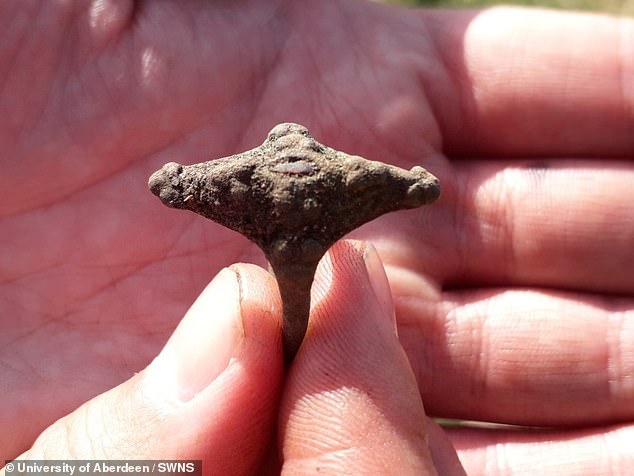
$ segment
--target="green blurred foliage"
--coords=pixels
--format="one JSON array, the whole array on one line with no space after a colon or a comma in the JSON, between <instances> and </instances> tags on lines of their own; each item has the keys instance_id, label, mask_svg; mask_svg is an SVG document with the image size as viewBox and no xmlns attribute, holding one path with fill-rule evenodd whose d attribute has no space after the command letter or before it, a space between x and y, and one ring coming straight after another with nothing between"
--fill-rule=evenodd
<instances>
[{"instance_id":1,"label":"green blurred foliage","mask_svg":"<svg viewBox=\"0 0 634 476\"><path fill-rule=\"evenodd\" d=\"M553 8L572 10L598 11L631 16L634 16L634 0L508 0L504 1L496 0L387 0L387 3L396 3L416 6L447 7L462 7L471 8L498 5L520 5Z\"/></svg>"}]
</instances>

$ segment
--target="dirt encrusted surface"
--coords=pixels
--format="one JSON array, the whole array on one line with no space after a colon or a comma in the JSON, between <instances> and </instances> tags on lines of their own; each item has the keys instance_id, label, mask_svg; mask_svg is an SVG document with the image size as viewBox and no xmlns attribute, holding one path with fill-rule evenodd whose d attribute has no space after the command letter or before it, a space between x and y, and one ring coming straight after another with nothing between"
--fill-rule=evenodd
<instances>
[{"instance_id":1,"label":"dirt encrusted surface","mask_svg":"<svg viewBox=\"0 0 634 476\"><path fill-rule=\"evenodd\" d=\"M310 287L318 261L334 242L352 230L385 213L401 209L413 208L435 201L440 193L439 181L422 167L414 167L409 171L386 164L339 152L316 141L304 126L285 122L273 128L262 145L252 150L221 159L190 165L168 163L150 177L149 188L166 206L190 210L241 233L261 248L272 266L279 286L284 308L284 344L286 360L290 362L301 344L307 324L310 305Z\"/></svg>"}]
</instances>

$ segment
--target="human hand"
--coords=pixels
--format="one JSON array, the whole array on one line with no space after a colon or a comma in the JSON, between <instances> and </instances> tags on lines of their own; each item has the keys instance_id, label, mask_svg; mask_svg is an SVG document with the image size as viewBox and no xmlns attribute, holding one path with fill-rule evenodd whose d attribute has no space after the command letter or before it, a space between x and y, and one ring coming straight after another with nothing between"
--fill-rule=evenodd
<instances>
[{"instance_id":1,"label":"human hand","mask_svg":"<svg viewBox=\"0 0 634 476\"><path fill-rule=\"evenodd\" d=\"M516 472L543 464L546 451L568 452L552 459L553 473L567 472L569 462L583 460L585 474L597 474L606 458L633 458L618 445L632 430L632 289L632 165L624 159L632 155L631 21L576 15L501 9L487 12L414 12L367 3L235 2L231 6L188 2L21 2L5 2L0 8L0 19L11 26L4 40L1 144L3 152L0 258L4 357L0 376L4 391L0 443L6 458L14 457L54 420L144 368L157 353L193 298L216 271L234 261L262 259L255 249L232 233L192 216L161 210L144 187L148 174L166 161L197 162L257 145L272 123L289 120L306 124L317 139L339 149L407 167L420 162L441 179L444 194L434 207L387 216L363 228L355 235L374 242L386 266L394 297L401 341L409 355L427 411L434 415L554 427L561 431L528 434L451 431L470 475L484 470L499 447L514 454L501 471ZM587 427L586 434L568 432L567 426ZM610 443L587 448L594 437Z\"/></svg>"},{"instance_id":2,"label":"human hand","mask_svg":"<svg viewBox=\"0 0 634 476\"><path fill-rule=\"evenodd\" d=\"M148 367L124 383L91 400L44 431L23 459L153 459L202 460L204 474L280 474L282 461L285 474L463 474L454 449L433 422L426 418L414 375L397 336L390 290L380 259L374 248L361 242L340 241L321 262L315 279L313 312L307 337L286 379L283 378L280 331L281 308L274 278L259 267L243 264L222 270L193 304L160 354ZM275 442L276 422L279 415L279 451Z\"/></svg>"}]
</instances>

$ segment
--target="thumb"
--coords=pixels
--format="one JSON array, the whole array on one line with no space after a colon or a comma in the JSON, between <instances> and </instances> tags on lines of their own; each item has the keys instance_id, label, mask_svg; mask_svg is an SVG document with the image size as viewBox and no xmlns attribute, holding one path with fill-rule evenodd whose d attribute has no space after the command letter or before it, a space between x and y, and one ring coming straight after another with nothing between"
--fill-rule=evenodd
<instances>
[{"instance_id":1,"label":"thumb","mask_svg":"<svg viewBox=\"0 0 634 476\"><path fill-rule=\"evenodd\" d=\"M279 322L281 312L274 280L266 271L251 265L236 265L219 273L191 307L157 358L144 370L119 386L91 400L44 431L30 450L21 456L30 459L202 459L205 474L242 474L256 469L272 438L277 410L277 403L283 375Z\"/></svg>"},{"instance_id":2,"label":"thumb","mask_svg":"<svg viewBox=\"0 0 634 476\"><path fill-rule=\"evenodd\" d=\"M281 428L284 470L292 474L410 474L423 475L446 474L464 474L452 447L426 416L415 378L397 336L391 293L380 259L372 246L361 242L341 241L334 246L319 267L314 285L313 306L307 335L289 375L281 409Z\"/></svg>"}]
</instances>

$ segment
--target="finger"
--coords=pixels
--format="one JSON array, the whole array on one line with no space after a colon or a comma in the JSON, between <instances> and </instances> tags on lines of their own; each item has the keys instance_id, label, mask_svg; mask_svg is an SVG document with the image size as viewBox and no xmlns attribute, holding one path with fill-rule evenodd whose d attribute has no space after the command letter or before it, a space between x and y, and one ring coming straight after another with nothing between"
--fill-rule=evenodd
<instances>
[{"instance_id":1,"label":"finger","mask_svg":"<svg viewBox=\"0 0 634 476\"><path fill-rule=\"evenodd\" d=\"M626 426L601 427L585 430L559 432L553 431L541 432L495 431L464 429L450 429L449 433L452 441L458 449L461 461L470 476L501 474L510 476L530 474L551 475L573 474L577 476L593 476L598 475L613 476L629 474L634 463L634 453L631 448L634 437L634 425Z\"/></svg>"},{"instance_id":2,"label":"finger","mask_svg":"<svg viewBox=\"0 0 634 476\"><path fill-rule=\"evenodd\" d=\"M272 436L277 409L277 402L283 374L279 323L280 307L273 278L262 269L251 265L237 265L219 273L191 307L157 358L143 371L119 386L89 401L45 430L24 456L31 459L98 458L123 459L202 459L205 464L212 464L216 474L246 474L258 467Z\"/></svg>"},{"instance_id":3,"label":"finger","mask_svg":"<svg viewBox=\"0 0 634 476\"><path fill-rule=\"evenodd\" d=\"M396 336L390 292L376 251L357 242L339 242L320 266L315 282L314 303L307 335L289 375L281 410L281 436L284 465L283 469L289 473L313 474L319 472L327 474L435 474L436 455L449 467L457 467L455 452L445 443L439 446L446 451L430 452L429 426L411 369Z\"/></svg>"},{"instance_id":4,"label":"finger","mask_svg":"<svg viewBox=\"0 0 634 476\"><path fill-rule=\"evenodd\" d=\"M630 205L634 200L634 164L596 161L567 161L545 160L539 162L457 161L453 164L455 175L445 174L442 197L438 203L420 212L419 221L411 220L407 226L409 235L421 234L421 230L433 230L424 234L425 246L413 243L399 256L392 253L387 261L393 266L415 269L433 276L445 286L497 285L542 286L626 294L634 292L634 217Z\"/></svg>"},{"instance_id":5,"label":"finger","mask_svg":"<svg viewBox=\"0 0 634 476\"><path fill-rule=\"evenodd\" d=\"M481 290L445 292L435 303L426 298L396 297L397 313L408 318L399 320L399 335L413 365L428 412L436 416L537 426L584 425L631 421L634 416L634 301L631 297L607 299L594 296L534 290L489 289Z\"/></svg>"},{"instance_id":6,"label":"finger","mask_svg":"<svg viewBox=\"0 0 634 476\"><path fill-rule=\"evenodd\" d=\"M424 75L425 90L429 92L440 121L446 151L451 154L537 156L552 154L564 156L608 156L631 157L634 147L634 20L627 18L512 8L495 8L482 11L425 11L423 17L445 66L443 74L437 71Z\"/></svg>"}]
</instances>

